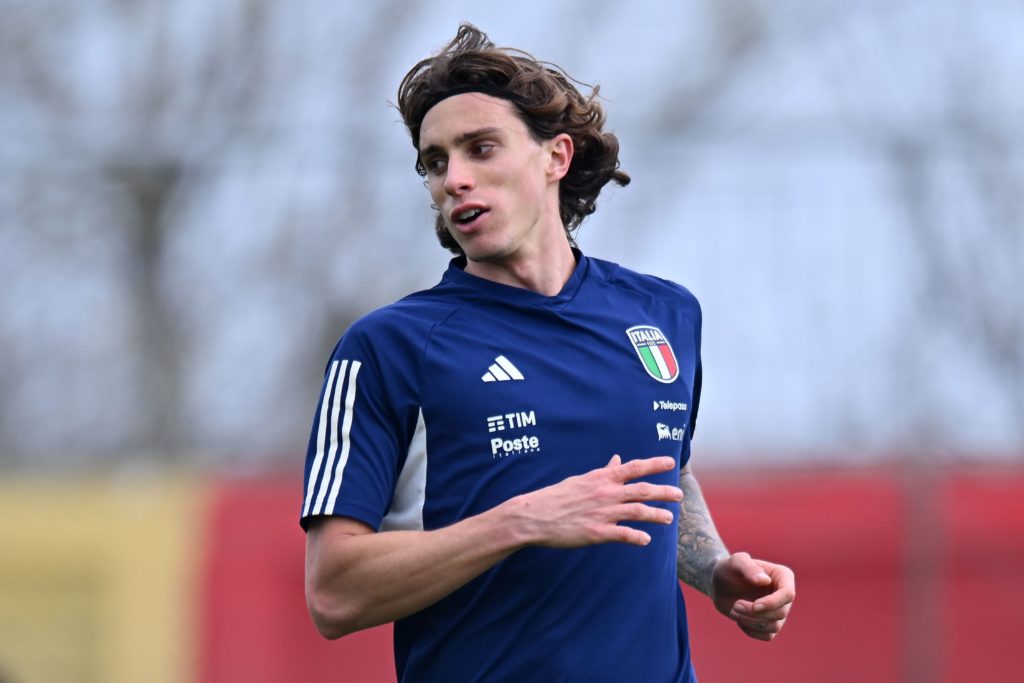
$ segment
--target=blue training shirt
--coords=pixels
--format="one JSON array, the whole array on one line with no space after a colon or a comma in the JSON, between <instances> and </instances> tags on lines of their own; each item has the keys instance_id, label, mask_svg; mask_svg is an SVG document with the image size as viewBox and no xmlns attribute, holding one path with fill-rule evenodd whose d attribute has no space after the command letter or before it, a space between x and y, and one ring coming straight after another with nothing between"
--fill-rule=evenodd
<instances>
[{"instance_id":1,"label":"blue training shirt","mask_svg":"<svg viewBox=\"0 0 1024 683\"><path fill-rule=\"evenodd\" d=\"M678 485L680 467L688 461L700 393L700 307L685 287L577 253L576 270L558 295L550 297L465 274L464 260L454 259L438 285L375 311L354 323L339 342L328 365L308 447L301 525L319 516L347 516L379 529L438 529L496 506L510 498L606 465L616 452L624 461L661 455L675 456L678 468L646 480ZM676 573L678 505L654 503L673 510L677 519L671 525L637 524L653 538L646 548L616 543L572 549L524 548L428 608L396 622L393 635L399 681L454 683L474 681L695 682L690 656L685 608Z\"/></svg>"}]
</instances>

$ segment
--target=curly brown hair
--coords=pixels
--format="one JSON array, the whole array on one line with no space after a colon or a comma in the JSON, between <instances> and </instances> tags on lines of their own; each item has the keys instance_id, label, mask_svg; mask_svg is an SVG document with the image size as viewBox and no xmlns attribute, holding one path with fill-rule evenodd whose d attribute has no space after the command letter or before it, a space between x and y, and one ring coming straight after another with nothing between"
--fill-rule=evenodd
<instances>
[{"instance_id":1,"label":"curly brown hair","mask_svg":"<svg viewBox=\"0 0 1024 683\"><path fill-rule=\"evenodd\" d=\"M404 77L398 89L398 107L417 151L416 170L423 177L427 173L419 157L420 126L427 112L442 99L463 92L479 92L509 100L536 141L549 140L562 133L570 135L574 146L574 153L569 170L559 184L559 212L569 243L574 245L573 232L587 216L595 212L597 195L610 180L624 187L631 178L619 168L619 144L616 135L602 130L606 117L598 101L599 87L590 88L590 94L584 97L573 84L574 80L556 65L538 61L528 53L516 49L496 47L484 33L471 24L463 23L452 41L438 53L417 63ZM442 216L438 212L435 228L439 241L452 252L462 254L461 249L447 230Z\"/></svg>"}]
</instances>

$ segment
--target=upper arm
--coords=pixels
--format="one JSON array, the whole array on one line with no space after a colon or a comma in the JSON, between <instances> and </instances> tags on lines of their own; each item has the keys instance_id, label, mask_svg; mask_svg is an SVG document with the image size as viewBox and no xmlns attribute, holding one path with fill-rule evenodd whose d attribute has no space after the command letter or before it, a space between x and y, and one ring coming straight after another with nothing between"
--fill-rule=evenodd
<instances>
[{"instance_id":1,"label":"upper arm","mask_svg":"<svg viewBox=\"0 0 1024 683\"><path fill-rule=\"evenodd\" d=\"M350 517L337 516L335 517L318 517L310 520L307 535L307 548L312 544L316 544L332 538L362 535L376 532L373 528L364 522Z\"/></svg>"},{"instance_id":2,"label":"upper arm","mask_svg":"<svg viewBox=\"0 0 1024 683\"><path fill-rule=\"evenodd\" d=\"M306 458L303 499L299 521L308 529L314 520L342 516L359 520L376 530L391 505L396 483L417 424L418 405L408 378L417 374L408 369L416 363L402 346L402 341L393 335L375 334L378 326L357 323L342 338L328 363L312 425Z\"/></svg>"},{"instance_id":3,"label":"upper arm","mask_svg":"<svg viewBox=\"0 0 1024 683\"><path fill-rule=\"evenodd\" d=\"M305 572L305 594L307 606L314 623L323 636L333 639L341 636L351 630L340 626L344 621L347 605L343 594L338 590L336 577L339 567L359 559L348 542L355 538L376 533L372 527L356 519L340 517L317 517L309 520L306 541Z\"/></svg>"},{"instance_id":4,"label":"upper arm","mask_svg":"<svg viewBox=\"0 0 1024 683\"><path fill-rule=\"evenodd\" d=\"M348 538L376 533L374 529L362 521L347 517L318 517L310 520L306 537L306 567L307 589L311 588L317 577L322 564L329 563L340 545Z\"/></svg>"}]
</instances>

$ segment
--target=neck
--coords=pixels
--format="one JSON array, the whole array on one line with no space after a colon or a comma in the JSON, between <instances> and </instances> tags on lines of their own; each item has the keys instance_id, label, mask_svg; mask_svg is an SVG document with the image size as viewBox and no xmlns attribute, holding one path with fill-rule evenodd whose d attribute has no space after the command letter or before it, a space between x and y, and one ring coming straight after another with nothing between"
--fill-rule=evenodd
<instances>
[{"instance_id":1,"label":"neck","mask_svg":"<svg viewBox=\"0 0 1024 683\"><path fill-rule=\"evenodd\" d=\"M491 261L476 261L468 260L464 271L472 275L510 286L524 288L548 296L555 296L562 290L574 271L576 264L574 255L567 241L563 241L558 247L533 254L519 254L503 259Z\"/></svg>"}]
</instances>

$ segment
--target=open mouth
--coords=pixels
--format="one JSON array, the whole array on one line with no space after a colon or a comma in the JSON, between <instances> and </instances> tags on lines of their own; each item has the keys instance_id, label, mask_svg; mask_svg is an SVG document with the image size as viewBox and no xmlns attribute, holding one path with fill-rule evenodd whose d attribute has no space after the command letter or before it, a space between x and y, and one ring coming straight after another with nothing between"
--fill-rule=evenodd
<instances>
[{"instance_id":1,"label":"open mouth","mask_svg":"<svg viewBox=\"0 0 1024 683\"><path fill-rule=\"evenodd\" d=\"M483 216L489 211L482 208L472 208L459 212L453 216L454 223L461 228L467 228L473 225Z\"/></svg>"},{"instance_id":2,"label":"open mouth","mask_svg":"<svg viewBox=\"0 0 1024 683\"><path fill-rule=\"evenodd\" d=\"M485 213L485 209L473 208L462 212L455 217L456 223L463 225L468 225Z\"/></svg>"}]
</instances>

